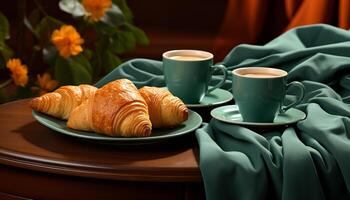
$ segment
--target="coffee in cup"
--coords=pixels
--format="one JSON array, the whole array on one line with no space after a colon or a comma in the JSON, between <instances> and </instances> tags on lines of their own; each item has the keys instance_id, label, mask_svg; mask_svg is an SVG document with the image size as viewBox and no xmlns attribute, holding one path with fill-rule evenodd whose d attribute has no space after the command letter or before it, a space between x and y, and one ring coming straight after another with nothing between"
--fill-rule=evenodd
<instances>
[{"instance_id":1,"label":"coffee in cup","mask_svg":"<svg viewBox=\"0 0 350 200\"><path fill-rule=\"evenodd\" d=\"M173 50L163 53L163 71L165 79L166 85L170 92L174 95L178 97L187 104L195 104L200 102L205 95L216 89L220 87L224 84L227 77L226 67L222 65L213 66L213 54L204 51L196 50ZM216 85L214 87L208 88L212 76L215 69L219 69L223 72L223 77L221 81Z\"/></svg>"},{"instance_id":2,"label":"coffee in cup","mask_svg":"<svg viewBox=\"0 0 350 200\"><path fill-rule=\"evenodd\" d=\"M244 121L246 122L267 123L272 123L277 114L282 113L300 103L304 97L305 89L302 83L295 81L288 84L285 82L288 74L286 71L279 69L264 67L247 67L245 68L239 68L232 71L233 79L232 86L234 98ZM283 104L286 94L286 92L289 87L297 87L299 91L298 99L292 104L285 106Z\"/></svg>"},{"instance_id":3,"label":"coffee in cup","mask_svg":"<svg viewBox=\"0 0 350 200\"><path fill-rule=\"evenodd\" d=\"M206 58L204 57L197 56L185 55L176 55L178 56L174 56L170 57L170 59L179 60L191 61L202 60Z\"/></svg>"}]
</instances>

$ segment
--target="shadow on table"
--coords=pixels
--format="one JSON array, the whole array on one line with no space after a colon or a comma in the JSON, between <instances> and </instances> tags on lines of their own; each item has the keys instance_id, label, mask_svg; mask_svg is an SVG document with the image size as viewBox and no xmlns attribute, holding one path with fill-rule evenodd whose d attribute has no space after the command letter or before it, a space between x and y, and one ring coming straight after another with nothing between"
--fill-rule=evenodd
<instances>
[{"instance_id":1,"label":"shadow on table","mask_svg":"<svg viewBox=\"0 0 350 200\"><path fill-rule=\"evenodd\" d=\"M188 151L193 151L193 154L198 163L198 151L197 142L194 133L189 134L178 138L174 138L170 140L157 143L138 145L121 145L101 144L73 137L59 133L41 125L37 121L33 121L13 131L22 135L23 139L35 146L50 152L61 154L67 157L78 157L83 158L94 157L94 158L98 157L99 160L110 159L120 159L120 157L129 157L123 160L126 162L130 162L142 160L158 159L164 157L170 157Z\"/></svg>"}]
</instances>

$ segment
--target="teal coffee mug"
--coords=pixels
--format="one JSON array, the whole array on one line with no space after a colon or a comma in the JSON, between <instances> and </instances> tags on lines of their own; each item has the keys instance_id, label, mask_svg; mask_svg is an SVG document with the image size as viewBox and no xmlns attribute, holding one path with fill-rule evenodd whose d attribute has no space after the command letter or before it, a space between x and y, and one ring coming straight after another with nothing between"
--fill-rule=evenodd
<instances>
[{"instance_id":1,"label":"teal coffee mug","mask_svg":"<svg viewBox=\"0 0 350 200\"><path fill-rule=\"evenodd\" d=\"M288 74L286 71L279 69L264 67L249 67L245 68L239 68L232 71L233 78L232 87L233 95L244 122L269 123L273 122L276 115L282 113L300 103L304 97L305 89L302 83L295 81L287 84L286 79ZM297 97L296 101L288 105L283 105L287 89L290 87L297 87L299 91Z\"/></svg>"},{"instance_id":2,"label":"teal coffee mug","mask_svg":"<svg viewBox=\"0 0 350 200\"><path fill-rule=\"evenodd\" d=\"M227 77L227 72L225 66L221 65L213 66L213 54L204 51L196 50L174 50L163 53L163 71L167 88L174 95L180 98L184 103L189 104L195 104L200 102L204 96L208 94L212 91L220 87L224 84ZM216 85L214 87L208 88L212 76L215 70L219 69L223 72L223 77L221 81Z\"/></svg>"}]
</instances>

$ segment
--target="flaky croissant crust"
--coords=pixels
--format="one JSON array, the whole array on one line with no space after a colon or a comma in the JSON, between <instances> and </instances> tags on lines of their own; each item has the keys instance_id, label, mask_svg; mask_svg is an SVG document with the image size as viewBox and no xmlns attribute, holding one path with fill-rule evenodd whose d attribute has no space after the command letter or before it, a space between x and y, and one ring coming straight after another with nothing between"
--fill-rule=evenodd
<instances>
[{"instance_id":1,"label":"flaky croissant crust","mask_svg":"<svg viewBox=\"0 0 350 200\"><path fill-rule=\"evenodd\" d=\"M72 112L72 116L68 120L67 126L74 129L81 129L90 130L112 136L136 137L137 136L147 136L151 134L152 125L149 119L148 110L146 103L132 82L126 79L120 79L109 83L96 91L95 95Z\"/></svg>"},{"instance_id":2,"label":"flaky croissant crust","mask_svg":"<svg viewBox=\"0 0 350 200\"><path fill-rule=\"evenodd\" d=\"M180 124L188 118L188 110L184 103L178 98L174 96L165 88L150 87L146 86L138 90L130 80L124 79L120 79L109 83L99 89L89 85L71 86L63 86L51 93L35 98L30 102L30 106L35 110L63 119L68 119L67 127L78 130L92 131L112 136L133 137L150 136L152 127L157 128L172 127Z\"/></svg>"},{"instance_id":3,"label":"flaky croissant crust","mask_svg":"<svg viewBox=\"0 0 350 200\"><path fill-rule=\"evenodd\" d=\"M147 103L149 111L151 121L154 128L159 128L170 127L175 126L180 124L188 119L188 110L186 106L179 98L172 95L166 88L162 88L145 86L139 90L141 94Z\"/></svg>"},{"instance_id":4,"label":"flaky croissant crust","mask_svg":"<svg viewBox=\"0 0 350 200\"><path fill-rule=\"evenodd\" d=\"M88 98L96 92L97 88L91 85L81 84L83 85L75 86L69 85L61 87L50 93L44 94L43 96L37 97L33 99L29 102L30 107L35 110L62 119L67 119L72 111L74 109L82 103L82 101Z\"/></svg>"}]
</instances>

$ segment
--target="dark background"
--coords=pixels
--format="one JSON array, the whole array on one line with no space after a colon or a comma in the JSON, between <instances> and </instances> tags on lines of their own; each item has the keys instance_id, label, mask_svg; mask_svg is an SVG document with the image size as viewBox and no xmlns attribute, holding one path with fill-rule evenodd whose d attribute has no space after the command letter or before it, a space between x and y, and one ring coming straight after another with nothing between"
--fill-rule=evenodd
<instances>
[{"instance_id":1,"label":"dark background","mask_svg":"<svg viewBox=\"0 0 350 200\"><path fill-rule=\"evenodd\" d=\"M122 55L122 58L127 59L138 57L157 59L161 59L162 52L171 49L179 49L186 48L213 51L214 40L218 33L224 16L227 0L178 0L174 1L152 0L143 1L139 0L128 0L127 2L134 15L134 23L146 32L150 40L150 44L145 47L138 46L135 50ZM31 10L35 7L33 0L12 0L0 5L0 11L10 20L11 36L9 43L15 52L17 57L22 57L32 48L31 41L28 35L19 34L27 31L22 22L23 13L29 14ZM74 18L58 9L58 0L38 0L49 15L60 19L66 23L74 23Z\"/></svg>"}]
</instances>

